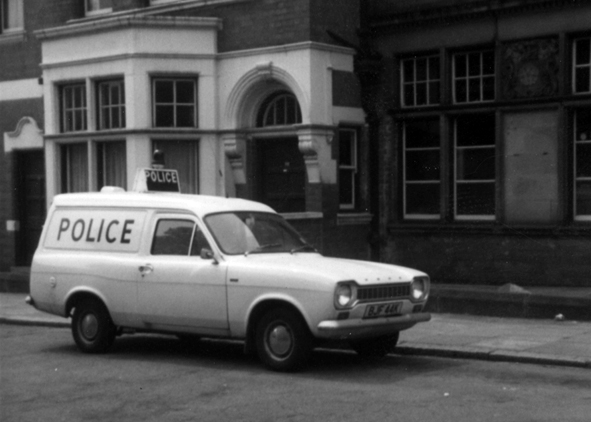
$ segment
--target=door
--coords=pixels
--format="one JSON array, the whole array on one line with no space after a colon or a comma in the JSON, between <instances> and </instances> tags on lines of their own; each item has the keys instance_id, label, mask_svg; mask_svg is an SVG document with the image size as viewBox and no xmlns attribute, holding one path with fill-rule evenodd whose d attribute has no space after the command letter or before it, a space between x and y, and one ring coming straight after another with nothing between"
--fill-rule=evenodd
<instances>
[{"instance_id":1,"label":"door","mask_svg":"<svg viewBox=\"0 0 591 422\"><path fill-rule=\"evenodd\" d=\"M42 150L36 151L25 151L16 153L15 179L17 213L20 224L20 232L17 237L16 254L16 266L30 266L33 255L37 247L45 219L46 213L45 178L44 155Z\"/></svg>"},{"instance_id":2,"label":"door","mask_svg":"<svg viewBox=\"0 0 591 422\"><path fill-rule=\"evenodd\" d=\"M259 201L269 205L278 212L302 212L306 209L305 198L306 172L304 159L299 149L297 138L282 138L278 139L257 140L260 165L260 188Z\"/></svg>"},{"instance_id":3,"label":"door","mask_svg":"<svg viewBox=\"0 0 591 422\"><path fill-rule=\"evenodd\" d=\"M138 308L143 322L148 328L181 331L218 335L228 335L226 280L226 267L222 264L218 264L212 259L200 258L201 249L211 249L209 244L196 220L192 217L172 215L158 215L152 225L152 240L150 252L138 266L139 277L138 288Z\"/></svg>"}]
</instances>

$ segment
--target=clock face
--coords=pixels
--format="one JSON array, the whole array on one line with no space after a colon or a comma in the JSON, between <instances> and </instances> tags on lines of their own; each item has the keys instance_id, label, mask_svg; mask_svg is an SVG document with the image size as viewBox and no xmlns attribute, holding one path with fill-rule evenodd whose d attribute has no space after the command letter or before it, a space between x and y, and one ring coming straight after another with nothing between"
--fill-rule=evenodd
<instances>
[{"instance_id":1,"label":"clock face","mask_svg":"<svg viewBox=\"0 0 591 422\"><path fill-rule=\"evenodd\" d=\"M522 65L518 71L518 78L520 83L525 86L530 86L535 85L538 81L540 76L540 72L539 67L532 63L526 63Z\"/></svg>"}]
</instances>

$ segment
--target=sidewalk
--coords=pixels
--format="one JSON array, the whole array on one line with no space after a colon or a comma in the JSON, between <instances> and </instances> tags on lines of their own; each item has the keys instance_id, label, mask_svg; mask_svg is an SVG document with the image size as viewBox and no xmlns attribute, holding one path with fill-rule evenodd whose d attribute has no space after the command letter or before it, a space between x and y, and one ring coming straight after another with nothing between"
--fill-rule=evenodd
<instances>
[{"instance_id":1,"label":"sidewalk","mask_svg":"<svg viewBox=\"0 0 591 422\"><path fill-rule=\"evenodd\" d=\"M436 313L430 322L419 324L412 328L402 332L397 353L408 355L422 355L504 361L541 364L571 366L591 369L591 322L580 322L569 320L507 318ZM69 328L69 320L40 312L25 303L26 293L0 293L0 324L14 324Z\"/></svg>"}]
</instances>

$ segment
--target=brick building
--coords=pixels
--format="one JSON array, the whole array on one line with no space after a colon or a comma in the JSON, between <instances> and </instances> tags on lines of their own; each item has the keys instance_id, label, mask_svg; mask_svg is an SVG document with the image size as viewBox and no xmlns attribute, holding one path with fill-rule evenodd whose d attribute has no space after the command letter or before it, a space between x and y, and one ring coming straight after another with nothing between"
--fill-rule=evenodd
<instances>
[{"instance_id":1,"label":"brick building","mask_svg":"<svg viewBox=\"0 0 591 422\"><path fill-rule=\"evenodd\" d=\"M419 268L429 273L436 282L483 284L517 283L522 285L591 286L591 3L587 1L535 0L470 0L388 1L370 1L366 40L373 48L369 67L375 72L371 85L365 88L373 108L366 110L379 144L379 223L380 259Z\"/></svg>"},{"instance_id":2,"label":"brick building","mask_svg":"<svg viewBox=\"0 0 591 422\"><path fill-rule=\"evenodd\" d=\"M46 1L2 0L0 46L0 127L2 146L0 154L0 272L30 264L47 207L56 193L97 190L109 184L131 190L137 168L150 166L153 150L163 150L167 166L179 170L183 192L252 198L269 204L286 217L326 254L368 259L367 237L370 223L367 171L361 164L367 154L365 120L354 70L354 50L336 41L340 37L356 43L359 24L359 0L58 0Z\"/></svg>"}]
</instances>

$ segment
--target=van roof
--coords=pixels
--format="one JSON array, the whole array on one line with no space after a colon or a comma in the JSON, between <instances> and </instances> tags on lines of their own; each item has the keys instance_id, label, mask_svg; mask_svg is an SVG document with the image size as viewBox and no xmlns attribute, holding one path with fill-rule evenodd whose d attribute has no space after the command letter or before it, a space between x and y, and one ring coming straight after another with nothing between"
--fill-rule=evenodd
<instances>
[{"instance_id":1,"label":"van roof","mask_svg":"<svg viewBox=\"0 0 591 422\"><path fill-rule=\"evenodd\" d=\"M231 211L275 212L272 208L261 203L237 198L227 198L215 196L171 193L150 193L124 192L110 193L77 193L61 194L54 197L53 207L108 208L139 208L173 210L188 210L201 217L211 213Z\"/></svg>"}]
</instances>

